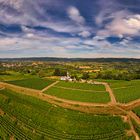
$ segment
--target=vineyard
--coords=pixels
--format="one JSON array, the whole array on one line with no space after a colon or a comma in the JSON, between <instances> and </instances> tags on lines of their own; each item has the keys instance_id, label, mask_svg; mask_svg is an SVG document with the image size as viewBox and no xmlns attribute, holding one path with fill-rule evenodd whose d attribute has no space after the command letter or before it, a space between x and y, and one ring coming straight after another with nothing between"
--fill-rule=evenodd
<instances>
[{"instance_id":1,"label":"vineyard","mask_svg":"<svg viewBox=\"0 0 140 140\"><path fill-rule=\"evenodd\" d=\"M75 111L70 110L61 108L55 105L50 104L44 101L39 100L39 99L24 95L8 90L0 90L0 105L2 112L0 118L0 133L1 139L7 139L11 138L20 140L25 139L41 140L44 139L57 140L55 139L62 140L76 140L74 139L84 140L91 139L98 140L102 139L103 140L134 140L134 138L126 135L126 130L130 129L128 124L123 122L120 116L98 115L94 116L94 115L82 113Z\"/></svg>"},{"instance_id":2,"label":"vineyard","mask_svg":"<svg viewBox=\"0 0 140 140\"><path fill-rule=\"evenodd\" d=\"M1 75L0 76L0 81L10 81L19 80L31 78L34 78L37 77L29 74L25 74L23 75L22 73L11 71L6 71L5 74Z\"/></svg>"},{"instance_id":3,"label":"vineyard","mask_svg":"<svg viewBox=\"0 0 140 140\"><path fill-rule=\"evenodd\" d=\"M111 100L111 96L109 91L104 83L100 82L100 84L93 84L73 82L55 81L47 79L35 78L30 78L26 79L17 80L9 81L5 81L8 83L7 88L1 88L0 93L0 139L5 140L5 139L10 140L12 139L17 140L25 140L23 139L31 140L47 140L45 139L54 140L97 140L136 140L136 135L131 132L135 131L140 136L140 127L135 120L131 119L135 130L133 130L128 119L124 119L124 116L115 115L111 113L107 113L103 115L96 113L92 114L92 110L94 113L94 109L90 108L90 104L102 104L102 107L109 104ZM117 103L123 99L128 102L131 96L131 100L139 98L139 81L112 81L108 81L108 82L117 100ZM80 107L76 101L80 101L81 105L85 102L91 110L91 113L86 112L84 113L74 110L75 107ZM140 116L140 108L138 106L132 110L138 116ZM25 92L20 93L20 89L25 90L21 87L30 88L27 92L33 92L26 95ZM8 88L8 84L20 86L13 90ZM75 100L73 107L67 107L67 99L70 103ZM58 97L58 101L52 103L48 97L49 95L52 99L57 100L54 96ZM36 93L31 89L37 89ZM123 115L127 112L123 109ZM34 98L32 94L37 94ZM35 97L40 96L40 99ZM116 93L117 90L120 93ZM136 90L135 93L132 91ZM123 90L125 90L123 95Z\"/></svg>"},{"instance_id":4,"label":"vineyard","mask_svg":"<svg viewBox=\"0 0 140 140\"><path fill-rule=\"evenodd\" d=\"M60 86L61 87L62 86L63 87L77 89L89 90L98 91L105 91L105 87L102 85L98 85L85 83L71 82L66 82L62 81L60 82L55 86Z\"/></svg>"},{"instance_id":5,"label":"vineyard","mask_svg":"<svg viewBox=\"0 0 140 140\"><path fill-rule=\"evenodd\" d=\"M106 103L110 101L110 98L108 92L102 91L104 92L91 91L89 90L85 91L81 89L82 90L70 89L65 89L64 87L54 86L56 87L52 87L46 91L44 92L47 94L55 96L61 98L65 99L78 101L85 102L103 103Z\"/></svg>"},{"instance_id":6,"label":"vineyard","mask_svg":"<svg viewBox=\"0 0 140 140\"><path fill-rule=\"evenodd\" d=\"M133 80L129 81L119 80L96 80L100 82L105 82L109 83L110 86L113 91L114 94L117 101L117 102L122 103L127 103L135 100L140 99L140 80Z\"/></svg>"},{"instance_id":7,"label":"vineyard","mask_svg":"<svg viewBox=\"0 0 140 140\"><path fill-rule=\"evenodd\" d=\"M140 127L133 119L132 121L133 125L136 131L140 138Z\"/></svg>"},{"instance_id":8,"label":"vineyard","mask_svg":"<svg viewBox=\"0 0 140 140\"><path fill-rule=\"evenodd\" d=\"M8 81L7 83L15 85L24 87L29 88L40 90L53 83L55 81L51 80L38 78L28 78L30 79L25 79L12 81Z\"/></svg>"},{"instance_id":9,"label":"vineyard","mask_svg":"<svg viewBox=\"0 0 140 140\"><path fill-rule=\"evenodd\" d=\"M113 90L115 96L118 102L122 103L126 103L140 98L140 85L139 87L140 83L140 80L137 80L133 81L127 81L121 82L123 81L118 82L114 83L116 82L110 84Z\"/></svg>"},{"instance_id":10,"label":"vineyard","mask_svg":"<svg viewBox=\"0 0 140 140\"><path fill-rule=\"evenodd\" d=\"M140 107L138 107L133 110L140 118Z\"/></svg>"}]
</instances>

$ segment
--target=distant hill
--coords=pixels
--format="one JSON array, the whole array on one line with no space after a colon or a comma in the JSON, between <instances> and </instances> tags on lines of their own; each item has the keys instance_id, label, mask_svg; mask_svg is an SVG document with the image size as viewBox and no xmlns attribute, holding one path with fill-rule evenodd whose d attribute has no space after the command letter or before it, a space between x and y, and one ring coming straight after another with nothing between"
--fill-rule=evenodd
<instances>
[{"instance_id":1,"label":"distant hill","mask_svg":"<svg viewBox=\"0 0 140 140\"><path fill-rule=\"evenodd\" d=\"M74 62L78 61L85 62L140 62L140 59L130 58L64 58L48 57L32 57L28 58L0 58L0 61L4 61L2 62L7 61L53 61L57 62L55 61L62 62Z\"/></svg>"}]
</instances>

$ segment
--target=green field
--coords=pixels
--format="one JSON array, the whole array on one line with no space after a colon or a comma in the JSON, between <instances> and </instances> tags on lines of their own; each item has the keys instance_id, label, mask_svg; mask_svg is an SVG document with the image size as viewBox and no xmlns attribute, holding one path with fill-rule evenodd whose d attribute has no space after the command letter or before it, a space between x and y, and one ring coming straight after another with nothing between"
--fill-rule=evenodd
<instances>
[{"instance_id":1,"label":"green field","mask_svg":"<svg viewBox=\"0 0 140 140\"><path fill-rule=\"evenodd\" d=\"M82 113L75 111L64 109L57 106L52 105L44 101L39 100L39 99L16 93L9 90L0 90L0 107L5 113L0 116L0 139L9 139L9 137L14 136L14 139L23 140L21 139L46 140L92 140L90 139L99 140L133 140L133 138L126 136L125 130L129 128L128 124L124 123L121 118L117 116L97 115L96 116L89 114Z\"/></svg>"},{"instance_id":2,"label":"green field","mask_svg":"<svg viewBox=\"0 0 140 140\"><path fill-rule=\"evenodd\" d=\"M32 78L28 79L25 79L12 81L8 81L7 83L19 86L30 88L40 90L53 83L55 81L51 80L38 78Z\"/></svg>"},{"instance_id":3,"label":"green field","mask_svg":"<svg viewBox=\"0 0 140 140\"><path fill-rule=\"evenodd\" d=\"M44 92L47 94L55 96L61 98L65 99L78 101L85 102L89 102L102 103L106 103L110 101L110 98L108 92L100 92L90 91L74 90L65 89L58 87L53 87L51 88L50 88L46 91Z\"/></svg>"},{"instance_id":4,"label":"green field","mask_svg":"<svg viewBox=\"0 0 140 140\"><path fill-rule=\"evenodd\" d=\"M109 83L110 86L113 91L114 94L116 98L117 102L123 103L127 103L134 100L140 99L140 80L125 81L121 80L98 80L96 81L101 81Z\"/></svg>"},{"instance_id":5,"label":"green field","mask_svg":"<svg viewBox=\"0 0 140 140\"><path fill-rule=\"evenodd\" d=\"M114 83L111 83L111 86L113 90L115 96L118 102L125 103L138 99L140 99L140 80L136 80L132 81L123 81L122 83L122 81Z\"/></svg>"},{"instance_id":6,"label":"green field","mask_svg":"<svg viewBox=\"0 0 140 140\"><path fill-rule=\"evenodd\" d=\"M138 125L133 119L132 121L133 125L136 132L139 136L140 138L140 125Z\"/></svg>"},{"instance_id":7,"label":"green field","mask_svg":"<svg viewBox=\"0 0 140 140\"><path fill-rule=\"evenodd\" d=\"M34 78L38 76L34 76L29 74L23 74L18 72L10 71L6 71L5 74L0 74L0 81L8 81L19 80L23 79Z\"/></svg>"},{"instance_id":8,"label":"green field","mask_svg":"<svg viewBox=\"0 0 140 140\"><path fill-rule=\"evenodd\" d=\"M113 81L109 81L111 88L115 88L124 87L131 87L139 84L140 82L140 80L124 81L120 80L111 80Z\"/></svg>"},{"instance_id":9,"label":"green field","mask_svg":"<svg viewBox=\"0 0 140 140\"><path fill-rule=\"evenodd\" d=\"M136 107L138 108L133 109L133 110L140 118L140 107Z\"/></svg>"},{"instance_id":10,"label":"green field","mask_svg":"<svg viewBox=\"0 0 140 140\"><path fill-rule=\"evenodd\" d=\"M80 89L86 90L101 91L105 91L105 87L102 85L97 85L93 84L83 83L69 82L62 81L58 83L57 86L68 87L66 88Z\"/></svg>"},{"instance_id":11,"label":"green field","mask_svg":"<svg viewBox=\"0 0 140 140\"><path fill-rule=\"evenodd\" d=\"M140 80L125 81L127 80L105 80L101 79L97 79L94 81L105 82L109 83L110 87L113 88L117 88L127 86L132 86L132 83L134 83Z\"/></svg>"}]
</instances>

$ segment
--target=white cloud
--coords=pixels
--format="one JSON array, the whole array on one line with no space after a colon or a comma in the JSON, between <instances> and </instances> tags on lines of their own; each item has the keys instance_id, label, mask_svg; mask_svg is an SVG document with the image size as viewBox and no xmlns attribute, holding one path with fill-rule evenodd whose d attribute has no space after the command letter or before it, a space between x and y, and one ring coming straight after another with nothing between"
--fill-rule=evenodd
<instances>
[{"instance_id":1,"label":"white cloud","mask_svg":"<svg viewBox=\"0 0 140 140\"><path fill-rule=\"evenodd\" d=\"M90 36L92 34L88 31L83 31L79 33L80 36L85 37L85 38Z\"/></svg>"},{"instance_id":2,"label":"white cloud","mask_svg":"<svg viewBox=\"0 0 140 140\"><path fill-rule=\"evenodd\" d=\"M19 41L17 39L9 38L1 38L0 41L0 49L3 48L4 48L4 46L12 45L17 43Z\"/></svg>"},{"instance_id":3,"label":"white cloud","mask_svg":"<svg viewBox=\"0 0 140 140\"><path fill-rule=\"evenodd\" d=\"M31 33L27 33L29 34L26 34L27 38L33 38L34 36L35 35Z\"/></svg>"},{"instance_id":4,"label":"white cloud","mask_svg":"<svg viewBox=\"0 0 140 140\"><path fill-rule=\"evenodd\" d=\"M136 15L130 16L129 18L125 20L126 23L128 27L135 29L140 30L140 14L138 14Z\"/></svg>"},{"instance_id":5,"label":"white cloud","mask_svg":"<svg viewBox=\"0 0 140 140\"><path fill-rule=\"evenodd\" d=\"M41 26L49 28L57 32L61 32L70 33L74 35L77 34L78 36L78 34L84 37L89 36L88 30L89 32L89 27L84 26L85 20L81 15L78 9L74 7L70 7L67 12L68 12L69 16L72 20L71 21L67 21L59 20L55 21L55 19L53 19L47 14L46 9L43 8L38 4L39 2L40 1L34 2L34 0L0 0L0 19L1 23L5 24L9 23L10 24L17 24L21 25L22 29L23 32L28 33L34 33L34 31L26 27L27 26ZM8 9L7 7L9 6L16 10L8 12L10 11ZM41 19L37 18L40 17L41 17Z\"/></svg>"},{"instance_id":6,"label":"white cloud","mask_svg":"<svg viewBox=\"0 0 140 140\"><path fill-rule=\"evenodd\" d=\"M78 9L77 8L72 6L73 7L69 7L68 10L68 14L69 18L78 23L83 24L85 23L85 20L83 16L82 17Z\"/></svg>"},{"instance_id":7,"label":"white cloud","mask_svg":"<svg viewBox=\"0 0 140 140\"><path fill-rule=\"evenodd\" d=\"M95 23L99 26L101 26L105 20L108 20L112 18L112 15L110 15L108 10L104 11L106 10L104 10L98 14L95 18Z\"/></svg>"},{"instance_id":8,"label":"white cloud","mask_svg":"<svg viewBox=\"0 0 140 140\"><path fill-rule=\"evenodd\" d=\"M94 27L87 26L86 22L84 18L80 12L76 7L69 7L67 10L67 15L70 17L65 22L61 17L55 18L55 15L52 16L47 13L48 7L45 5L47 1L50 1L55 4L59 9L61 4L59 5L55 2L51 0L38 0L36 2L33 0L0 0L0 20L2 24L16 24L22 27L22 33L9 34L8 32L2 33L4 32L0 31L1 34L5 34L5 36L11 36L11 38L0 38L0 57L4 56L8 57L10 51L13 56L21 55L24 56L48 56L71 57L95 57L130 56L130 52L132 55L137 57L140 49L140 43L135 44L131 38L126 38L125 36L139 35L140 31L140 14L136 14L129 12L125 10L118 12L116 8L114 11L110 4L105 10L104 7L99 11L101 11L94 20L100 25L98 28ZM116 43L111 43L105 39L106 37L114 35L124 39L120 42ZM46 30L40 31L28 27L31 26L42 26L54 30L53 32ZM64 35L56 36L60 33L55 34L54 31L59 32L70 33L74 37L61 37ZM93 38L87 38L92 36L97 30L97 35ZM44 2L43 6L44 6L46 10L37 3ZM13 12L9 12L8 5L13 9ZM108 5L108 3L103 4L101 1L101 5ZM68 7L64 5L64 10ZM74 36L81 36L84 38L76 37ZM8 7L2 5L1 2L5 5ZM100 27L105 28L103 29L99 29ZM109 6L112 8L108 10Z\"/></svg>"},{"instance_id":9,"label":"white cloud","mask_svg":"<svg viewBox=\"0 0 140 140\"><path fill-rule=\"evenodd\" d=\"M102 37L98 36L93 37L95 38L89 39L84 39L74 38L56 37L51 37L53 36L47 37L41 37L37 34L34 34L34 36L29 38L25 36L24 38L10 38L0 39L0 57L18 57L23 56L21 57L38 56L42 56L69 57L134 57L134 56L138 58L139 56L140 50L140 46L138 49L139 44L133 43L131 42L131 38L127 38L122 41L122 43L112 44L111 44Z\"/></svg>"},{"instance_id":10,"label":"white cloud","mask_svg":"<svg viewBox=\"0 0 140 140\"><path fill-rule=\"evenodd\" d=\"M110 15L114 18L113 19L110 23L106 24L105 29L101 30L98 31L97 34L103 36L108 36L115 35L119 37L122 37L126 35L134 36L135 35L139 35L140 31L140 15L138 14L134 15L136 14L129 13L128 11L121 11L117 12Z\"/></svg>"},{"instance_id":11,"label":"white cloud","mask_svg":"<svg viewBox=\"0 0 140 140\"><path fill-rule=\"evenodd\" d=\"M98 36L94 36L96 37L93 37L93 39L89 39L84 41L84 44L88 45L95 46L99 49L105 49L112 48L112 44L110 43L102 37Z\"/></svg>"},{"instance_id":12,"label":"white cloud","mask_svg":"<svg viewBox=\"0 0 140 140\"><path fill-rule=\"evenodd\" d=\"M23 0L1 0L0 3L1 1L4 5L8 5L14 8L14 9L18 9L17 10L21 8L23 4Z\"/></svg>"}]
</instances>

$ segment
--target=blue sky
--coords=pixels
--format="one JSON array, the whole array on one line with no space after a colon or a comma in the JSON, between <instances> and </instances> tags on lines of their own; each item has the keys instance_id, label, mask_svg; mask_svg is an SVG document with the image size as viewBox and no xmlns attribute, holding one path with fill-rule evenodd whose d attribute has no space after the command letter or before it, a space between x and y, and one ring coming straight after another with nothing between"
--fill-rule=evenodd
<instances>
[{"instance_id":1,"label":"blue sky","mask_svg":"<svg viewBox=\"0 0 140 140\"><path fill-rule=\"evenodd\" d=\"M96 58L103 57L117 57L140 58L140 0L0 0L0 58L9 57L41 57L39 56L48 57L77 57Z\"/></svg>"}]
</instances>

